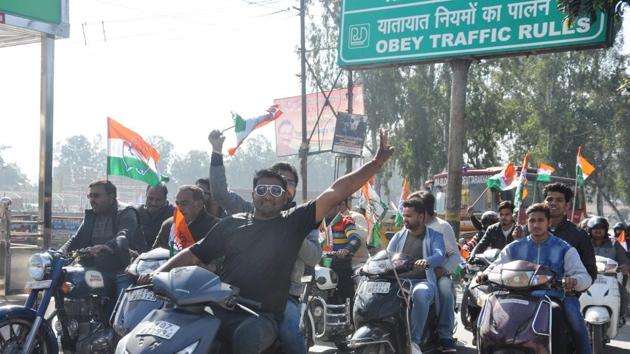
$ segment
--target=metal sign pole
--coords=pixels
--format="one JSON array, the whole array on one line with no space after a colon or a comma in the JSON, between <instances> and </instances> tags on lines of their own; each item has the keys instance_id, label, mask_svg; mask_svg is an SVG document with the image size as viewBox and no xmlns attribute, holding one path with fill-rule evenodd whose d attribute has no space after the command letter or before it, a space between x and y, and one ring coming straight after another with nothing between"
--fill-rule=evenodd
<instances>
[{"instance_id":1,"label":"metal sign pole","mask_svg":"<svg viewBox=\"0 0 630 354\"><path fill-rule=\"evenodd\" d=\"M41 79L40 102L40 156L39 179L39 220L42 224L43 243L42 246L44 250L48 249L50 245L51 235L52 198L52 169L53 135L53 110L54 88L54 36L49 34L41 33Z\"/></svg>"}]
</instances>

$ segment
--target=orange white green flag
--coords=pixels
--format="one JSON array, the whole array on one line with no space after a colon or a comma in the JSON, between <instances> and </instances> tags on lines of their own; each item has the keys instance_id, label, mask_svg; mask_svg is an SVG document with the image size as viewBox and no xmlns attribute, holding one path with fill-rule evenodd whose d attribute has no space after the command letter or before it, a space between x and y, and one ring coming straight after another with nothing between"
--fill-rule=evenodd
<instances>
[{"instance_id":1,"label":"orange white green flag","mask_svg":"<svg viewBox=\"0 0 630 354\"><path fill-rule=\"evenodd\" d=\"M172 256L182 250L189 247L195 243L194 239L189 229L184 216L179 209L175 207L173 215L173 223L169 235L169 244L170 252L171 256Z\"/></svg>"},{"instance_id":2,"label":"orange white green flag","mask_svg":"<svg viewBox=\"0 0 630 354\"><path fill-rule=\"evenodd\" d=\"M522 205L522 201L525 200L528 194L527 188L526 188L528 180L527 179L528 157L528 153L526 153L519 175L517 189L515 193L514 205L515 207L515 212L519 210Z\"/></svg>"},{"instance_id":3,"label":"orange white green flag","mask_svg":"<svg viewBox=\"0 0 630 354\"><path fill-rule=\"evenodd\" d=\"M508 190L515 188L518 185L515 183L516 171L512 163L510 161L504 168L501 172L492 176L488 179L487 184L488 188L495 189L503 191Z\"/></svg>"},{"instance_id":4,"label":"orange white green flag","mask_svg":"<svg viewBox=\"0 0 630 354\"><path fill-rule=\"evenodd\" d=\"M626 231L624 230L622 230L618 238L617 237L617 242L623 247L626 252L628 252L628 248L626 236Z\"/></svg>"},{"instance_id":5,"label":"orange white green flag","mask_svg":"<svg viewBox=\"0 0 630 354\"><path fill-rule=\"evenodd\" d=\"M550 182L551 180L551 175L555 172L555 168L551 166L544 163L539 163L537 171L537 178L536 180L540 182Z\"/></svg>"},{"instance_id":6,"label":"orange white green flag","mask_svg":"<svg viewBox=\"0 0 630 354\"><path fill-rule=\"evenodd\" d=\"M282 111L276 106L271 106L265 114L257 117L246 119L243 118L239 115L233 112L231 113L234 124L234 130L236 134L236 138L237 142L236 146L228 149L228 152L230 156L234 155L236 151L252 131L278 119L282 115Z\"/></svg>"},{"instance_id":7,"label":"orange white green flag","mask_svg":"<svg viewBox=\"0 0 630 354\"><path fill-rule=\"evenodd\" d=\"M157 185L163 180L169 180L165 177L161 177L158 173L156 165L161 157L154 147L147 143L140 135L124 126L112 118L108 118L108 140L107 175L113 175L124 176L141 181L153 186Z\"/></svg>"},{"instance_id":8,"label":"orange white green flag","mask_svg":"<svg viewBox=\"0 0 630 354\"><path fill-rule=\"evenodd\" d=\"M407 177L404 177L403 182L401 193L398 204L397 211L395 219L395 225L398 229L399 228L403 225L403 202L407 199L411 192L410 191L410 187L409 182Z\"/></svg>"},{"instance_id":9,"label":"orange white green flag","mask_svg":"<svg viewBox=\"0 0 630 354\"><path fill-rule=\"evenodd\" d=\"M368 225L369 245L378 248L382 246L381 233L381 223L385 216L389 208L387 204L383 202L370 181L367 181L360 190L359 205L363 207L366 211L366 218Z\"/></svg>"},{"instance_id":10,"label":"orange white green flag","mask_svg":"<svg viewBox=\"0 0 630 354\"><path fill-rule=\"evenodd\" d=\"M586 179L595 171L595 167L585 159L582 154L581 145L578 149L578 152L576 162L576 177L578 186L582 187Z\"/></svg>"}]
</instances>

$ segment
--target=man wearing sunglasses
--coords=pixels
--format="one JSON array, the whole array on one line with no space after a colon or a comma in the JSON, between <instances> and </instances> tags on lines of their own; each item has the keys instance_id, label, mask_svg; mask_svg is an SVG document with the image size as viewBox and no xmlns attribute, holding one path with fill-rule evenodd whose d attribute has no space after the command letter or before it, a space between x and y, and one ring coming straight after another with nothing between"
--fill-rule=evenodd
<instances>
[{"instance_id":1,"label":"man wearing sunglasses","mask_svg":"<svg viewBox=\"0 0 630 354\"><path fill-rule=\"evenodd\" d=\"M282 318L287 300L292 269L303 241L309 232L315 229L329 211L357 190L377 172L393 154L394 148L388 144L388 138L386 132L381 132L380 146L375 157L357 170L340 178L314 200L287 211L282 211L289 198L286 192L286 181L276 172L269 170L258 171L254 179L252 196L255 209L253 213L236 214L221 220L208 234L205 238L189 248L182 251L159 268L158 272L168 271L177 267L206 264L217 257L225 256L223 281L239 288L242 296L261 303L260 317L237 311L231 312L213 308L215 315L221 319L220 337L232 343L232 353L261 353L273 343L278 331L278 321ZM139 281L143 283L149 281L152 276L143 276Z\"/></svg>"},{"instance_id":2,"label":"man wearing sunglasses","mask_svg":"<svg viewBox=\"0 0 630 354\"><path fill-rule=\"evenodd\" d=\"M305 266L313 267L321 260L322 252L319 241L319 233L316 229L312 231L303 242L292 272L288 299L280 326L279 336L285 351L294 354L306 354L307 350L304 337L299 328L300 313L299 300L303 290L301 279L304 274ZM214 198L229 215L237 213L254 211L254 203L245 200L237 194L228 190L222 153L223 144L225 137L217 130L213 130L208 137L213 149L210 170L210 178L211 190ZM271 169L280 175L286 183L287 204L282 207L286 210L296 206L294 199L299 178L296 169L286 162L280 162L273 165ZM274 187L269 193L278 197L280 192ZM264 196L266 192L262 186L259 192Z\"/></svg>"}]
</instances>

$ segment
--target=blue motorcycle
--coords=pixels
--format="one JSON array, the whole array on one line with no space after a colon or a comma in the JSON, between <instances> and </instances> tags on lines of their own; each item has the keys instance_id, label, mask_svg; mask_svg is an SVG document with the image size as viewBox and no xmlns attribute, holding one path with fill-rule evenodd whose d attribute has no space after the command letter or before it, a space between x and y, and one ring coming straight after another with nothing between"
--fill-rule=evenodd
<instances>
[{"instance_id":1,"label":"blue motorcycle","mask_svg":"<svg viewBox=\"0 0 630 354\"><path fill-rule=\"evenodd\" d=\"M24 306L13 305L0 307L0 354L28 354L32 353L43 354L58 354L59 349L55 332L60 335L62 349L64 353L111 353L115 348L115 335L109 324L108 306L114 302L116 297L115 274L104 269L103 263L111 263L111 257L98 261L89 250L78 250L67 256L54 250L50 250L42 253L35 254L29 259L28 269L33 280L27 283L25 287L30 294ZM120 254L128 253L128 244L125 236L120 236L115 240ZM55 309L50 312L49 307L54 298Z\"/></svg>"}]
</instances>

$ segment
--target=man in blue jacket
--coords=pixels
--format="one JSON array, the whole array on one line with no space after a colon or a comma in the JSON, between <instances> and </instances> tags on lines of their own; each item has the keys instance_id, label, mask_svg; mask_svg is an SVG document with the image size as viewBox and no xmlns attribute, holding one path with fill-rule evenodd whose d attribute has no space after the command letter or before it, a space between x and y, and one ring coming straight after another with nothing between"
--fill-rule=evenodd
<instances>
[{"instance_id":1,"label":"man in blue jacket","mask_svg":"<svg viewBox=\"0 0 630 354\"><path fill-rule=\"evenodd\" d=\"M422 201L417 198L412 198L403 202L403 217L405 228L394 235L387 248L388 252L401 253L416 259L413 270L400 275L400 278L411 279L414 284L411 294L413 302L411 318L411 350L412 354L422 354L420 347L430 306L434 302L439 309L439 299L437 281L437 277L435 273L435 268L441 266L445 259L445 249L443 236L438 232L425 226L426 209Z\"/></svg>"}]
</instances>

